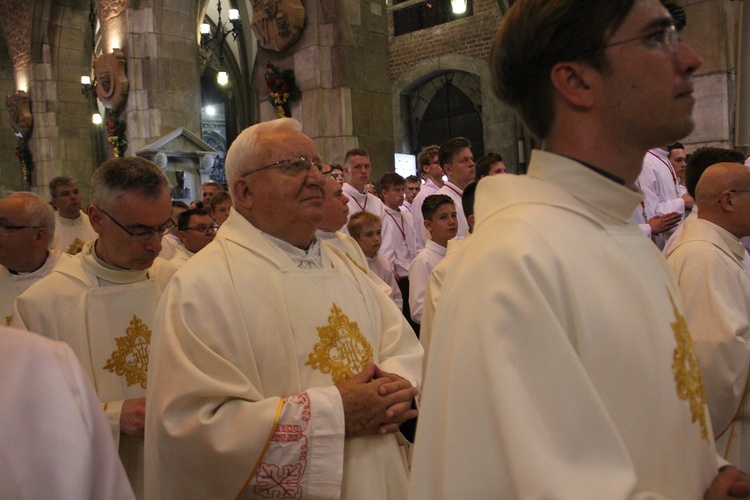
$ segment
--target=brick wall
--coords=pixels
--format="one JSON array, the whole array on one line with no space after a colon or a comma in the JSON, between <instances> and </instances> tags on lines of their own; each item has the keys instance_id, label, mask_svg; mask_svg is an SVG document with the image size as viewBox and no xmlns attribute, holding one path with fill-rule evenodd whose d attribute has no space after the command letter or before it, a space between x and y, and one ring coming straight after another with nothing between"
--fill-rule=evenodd
<instances>
[{"instance_id":1,"label":"brick wall","mask_svg":"<svg viewBox=\"0 0 750 500\"><path fill-rule=\"evenodd\" d=\"M388 21L390 48L390 71L391 81L395 80L410 68L424 61L446 54L456 54L484 60L488 58L494 35L500 23L501 17L496 0L473 0L473 16L396 37L393 36L393 14L389 12Z\"/></svg>"}]
</instances>

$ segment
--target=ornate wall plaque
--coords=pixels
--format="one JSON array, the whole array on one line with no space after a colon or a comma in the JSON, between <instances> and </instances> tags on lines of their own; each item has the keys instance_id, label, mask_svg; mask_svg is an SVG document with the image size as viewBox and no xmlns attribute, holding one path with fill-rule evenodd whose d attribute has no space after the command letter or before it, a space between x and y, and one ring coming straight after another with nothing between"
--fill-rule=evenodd
<instances>
[{"instance_id":1,"label":"ornate wall plaque","mask_svg":"<svg viewBox=\"0 0 750 500\"><path fill-rule=\"evenodd\" d=\"M112 54L103 54L96 59L94 63L94 68L97 84L96 90L98 99L103 103L106 108L116 110L120 108L127 98L129 89L129 85L125 70L125 57L123 52L119 49L115 49Z\"/></svg>"},{"instance_id":2,"label":"ornate wall plaque","mask_svg":"<svg viewBox=\"0 0 750 500\"><path fill-rule=\"evenodd\" d=\"M7 95L6 99L6 103L11 119L10 123L15 135L20 138L27 138L31 132L33 120L30 108L30 99L27 93L23 91L19 91L14 94Z\"/></svg>"},{"instance_id":3,"label":"ornate wall plaque","mask_svg":"<svg viewBox=\"0 0 750 500\"><path fill-rule=\"evenodd\" d=\"M253 15L252 24L253 31L261 46L267 49L282 52L295 43L299 38L305 23L305 9L300 0L252 0Z\"/></svg>"}]
</instances>

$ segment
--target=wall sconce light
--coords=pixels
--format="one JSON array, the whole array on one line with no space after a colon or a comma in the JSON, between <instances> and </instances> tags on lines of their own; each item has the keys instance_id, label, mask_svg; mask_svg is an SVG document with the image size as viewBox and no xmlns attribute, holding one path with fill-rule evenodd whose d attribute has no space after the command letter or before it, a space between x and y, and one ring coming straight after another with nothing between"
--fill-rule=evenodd
<instances>
[{"instance_id":1,"label":"wall sconce light","mask_svg":"<svg viewBox=\"0 0 750 500\"><path fill-rule=\"evenodd\" d=\"M97 84L95 79L92 83L91 77L86 75L82 75L80 80L81 80L82 89L81 90L82 95L87 97L91 91L95 91Z\"/></svg>"},{"instance_id":2,"label":"wall sconce light","mask_svg":"<svg viewBox=\"0 0 750 500\"><path fill-rule=\"evenodd\" d=\"M229 81L227 72L222 70L217 73L217 82L218 84L223 86L227 85Z\"/></svg>"},{"instance_id":3,"label":"wall sconce light","mask_svg":"<svg viewBox=\"0 0 750 500\"><path fill-rule=\"evenodd\" d=\"M467 8L467 1L469 0L451 0L451 4L452 8L454 14L463 14L466 12Z\"/></svg>"},{"instance_id":4,"label":"wall sconce light","mask_svg":"<svg viewBox=\"0 0 750 500\"><path fill-rule=\"evenodd\" d=\"M102 117L100 113L93 113L92 116L92 123L95 125L100 125L102 122Z\"/></svg>"}]
</instances>

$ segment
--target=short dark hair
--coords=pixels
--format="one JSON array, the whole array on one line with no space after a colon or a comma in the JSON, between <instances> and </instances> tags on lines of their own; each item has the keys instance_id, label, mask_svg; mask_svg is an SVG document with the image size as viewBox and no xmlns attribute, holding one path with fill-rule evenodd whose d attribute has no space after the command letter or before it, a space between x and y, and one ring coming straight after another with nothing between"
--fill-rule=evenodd
<instances>
[{"instance_id":1,"label":"short dark hair","mask_svg":"<svg viewBox=\"0 0 750 500\"><path fill-rule=\"evenodd\" d=\"M391 186L405 186L405 180L400 174L392 172L387 173L383 174L376 184L376 188L378 196L382 198L381 194L382 190L387 190L391 188Z\"/></svg>"},{"instance_id":2,"label":"short dark hair","mask_svg":"<svg viewBox=\"0 0 750 500\"><path fill-rule=\"evenodd\" d=\"M736 150L714 147L703 147L693 152L687 162L685 173L685 186L691 197L695 198L695 190L699 180L705 170L713 164L726 162L743 164L745 160L744 154Z\"/></svg>"},{"instance_id":3,"label":"short dark hair","mask_svg":"<svg viewBox=\"0 0 750 500\"><path fill-rule=\"evenodd\" d=\"M514 110L536 138L545 139L554 120L553 91L550 75L553 65L562 62L582 62L598 70L609 70L604 48L609 37L619 28L633 7L635 0L612 0L600 1L580 0L517 0L509 10L495 36L489 60L493 89L496 96Z\"/></svg>"},{"instance_id":4,"label":"short dark hair","mask_svg":"<svg viewBox=\"0 0 750 500\"><path fill-rule=\"evenodd\" d=\"M361 148L354 148L352 149L351 149L346 152L344 162L347 163L349 158L352 156L364 156L369 158L369 154L368 153L365 149Z\"/></svg>"},{"instance_id":5,"label":"short dark hair","mask_svg":"<svg viewBox=\"0 0 750 500\"><path fill-rule=\"evenodd\" d=\"M438 158L440 165L442 166L452 161L454 155L464 148L471 148L471 142L467 139L463 137L454 137L442 144L439 149Z\"/></svg>"},{"instance_id":6,"label":"short dark hair","mask_svg":"<svg viewBox=\"0 0 750 500\"><path fill-rule=\"evenodd\" d=\"M479 179L489 175L491 165L497 162L503 162L502 156L497 153L490 152L486 154L477 160L475 168L476 170L476 178Z\"/></svg>"},{"instance_id":7,"label":"short dark hair","mask_svg":"<svg viewBox=\"0 0 750 500\"><path fill-rule=\"evenodd\" d=\"M421 183L420 179L415 175L411 175L405 178L405 183Z\"/></svg>"},{"instance_id":8,"label":"short dark hair","mask_svg":"<svg viewBox=\"0 0 750 500\"><path fill-rule=\"evenodd\" d=\"M51 198L57 198L57 191L58 187L73 184L77 185L77 181L75 178L68 176L58 176L53 179L49 182L49 186L50 194Z\"/></svg>"},{"instance_id":9,"label":"short dark hair","mask_svg":"<svg viewBox=\"0 0 750 500\"><path fill-rule=\"evenodd\" d=\"M202 216L210 216L208 212L201 208L193 208L179 214L177 222L178 230L183 231L187 229L190 223L190 220L193 215Z\"/></svg>"},{"instance_id":10,"label":"short dark hair","mask_svg":"<svg viewBox=\"0 0 750 500\"><path fill-rule=\"evenodd\" d=\"M342 165L334 163L332 163L331 165L330 163L331 170L338 170L342 172L342 173L344 172L344 168Z\"/></svg>"},{"instance_id":11,"label":"short dark hair","mask_svg":"<svg viewBox=\"0 0 750 500\"><path fill-rule=\"evenodd\" d=\"M436 211L442 206L446 204L452 204L455 208L455 204L453 200L450 196L443 194L434 194L426 197L422 205L421 209L424 220L432 221L432 219Z\"/></svg>"},{"instance_id":12,"label":"short dark hair","mask_svg":"<svg viewBox=\"0 0 750 500\"><path fill-rule=\"evenodd\" d=\"M465 217L468 219L469 216L474 214L474 206L475 194L478 183L478 181L474 181L467 185L462 194L461 204L464 212Z\"/></svg>"},{"instance_id":13,"label":"short dark hair","mask_svg":"<svg viewBox=\"0 0 750 500\"><path fill-rule=\"evenodd\" d=\"M679 142L676 141L668 146L668 157L671 157L671 154L674 149L685 149L683 144Z\"/></svg>"},{"instance_id":14,"label":"short dark hair","mask_svg":"<svg viewBox=\"0 0 750 500\"><path fill-rule=\"evenodd\" d=\"M188 204L183 201L177 200L173 200L172 203L172 207L178 207L183 208L186 210L188 210L190 208Z\"/></svg>"}]
</instances>

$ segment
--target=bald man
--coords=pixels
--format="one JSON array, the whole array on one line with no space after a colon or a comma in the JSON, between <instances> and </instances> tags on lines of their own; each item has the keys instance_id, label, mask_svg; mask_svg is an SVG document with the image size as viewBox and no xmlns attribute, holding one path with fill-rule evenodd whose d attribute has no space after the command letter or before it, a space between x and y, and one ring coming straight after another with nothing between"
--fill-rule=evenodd
<instances>
[{"instance_id":1,"label":"bald man","mask_svg":"<svg viewBox=\"0 0 750 500\"><path fill-rule=\"evenodd\" d=\"M685 221L682 231L674 247L667 255L668 262L676 276L683 299L687 324L692 335L698 360L702 373L718 453L745 471L750 465L750 426L741 415L750 410L746 397L750 364L750 279L743 266L744 248L739 239L750 234L750 168L737 163L719 163L707 168L698 182L695 192L700 211L697 218Z\"/></svg>"}]
</instances>

